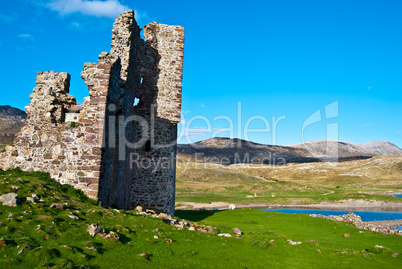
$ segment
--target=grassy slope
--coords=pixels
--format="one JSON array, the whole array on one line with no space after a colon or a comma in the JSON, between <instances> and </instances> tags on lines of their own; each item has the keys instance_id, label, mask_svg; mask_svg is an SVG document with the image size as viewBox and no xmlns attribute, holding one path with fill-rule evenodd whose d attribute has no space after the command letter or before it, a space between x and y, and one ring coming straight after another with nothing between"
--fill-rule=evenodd
<instances>
[{"instance_id":1,"label":"grassy slope","mask_svg":"<svg viewBox=\"0 0 402 269\"><path fill-rule=\"evenodd\" d=\"M321 163L291 164L284 166L256 165L240 165L224 166L208 164L184 163L179 164L177 171L177 202L200 202L223 201L237 203L309 203L325 201L332 201L351 198L356 199L371 199L387 201L397 201L401 198L381 194L386 191L401 192L402 166L402 156L384 156L367 160L353 161L340 163L336 166L332 163ZM258 197L245 198L254 195Z\"/></svg>"},{"instance_id":2,"label":"grassy slope","mask_svg":"<svg viewBox=\"0 0 402 269\"><path fill-rule=\"evenodd\" d=\"M53 267L72 268L80 266L96 268L245 268L290 267L307 268L338 267L343 264L348 267L389 268L399 268L402 264L402 255L395 258L391 256L394 252L402 253L402 236L387 236L365 231L362 235L351 225L300 215L292 215L252 210L241 210L218 212L177 211L177 215L191 220L211 224L217 227L219 232L231 232L234 226L243 230L244 234L241 238L224 238L214 235L185 230L180 231L160 220L136 215L131 211L118 212L112 209L103 209L74 189L53 183L47 174L0 170L0 194L12 192L11 186L21 186L17 192L21 200L17 208L0 206L0 236L6 240L7 245L0 248L0 268L34 268ZM84 230L90 223L99 223L107 232L114 230L121 236L119 241L112 239L106 240L98 236L92 237ZM24 199L33 193L38 194L44 199L44 203L33 204ZM68 203L67 209L62 211L48 207L54 202ZM291 246L285 240L303 241L303 245ZM384 251L374 250L374 244L386 247ZM78 216L79 220L68 218L70 212ZM138 255L142 253L149 253L149 260ZM164 238L172 238L173 244L166 243ZM18 256L18 253L26 245L30 246ZM345 233L350 233L350 238L341 237ZM97 251L86 248L95 247ZM160 238L154 240L154 234ZM275 239L273 245L268 242ZM307 242L314 239L318 242ZM23 182L17 181L21 177Z\"/></svg>"},{"instance_id":3,"label":"grassy slope","mask_svg":"<svg viewBox=\"0 0 402 269\"><path fill-rule=\"evenodd\" d=\"M233 211L221 211L211 215L209 211L178 211L176 215L191 220L203 219L203 222L213 225L227 225L240 228L244 233L243 238L238 240L243 240L245 244L251 244L256 249L264 249L262 261L256 252L253 256L253 261L257 261L259 265L272 265L276 267L290 268L294 267L301 268L338 268L343 265L349 268L364 268L364 266L371 268L376 265L389 268L402 266L402 258L388 259L392 252L401 252L402 236L386 236L366 231L360 234L358 229L349 224L335 222L323 219L312 218L304 214L286 214L274 212L267 213L257 210L241 209ZM373 254L378 252L374 245L380 245L386 247L385 251L380 254ZM294 246L288 244L287 239L295 241L303 241L302 245ZM342 237L344 233L350 233L350 238ZM269 244L269 240L275 240L274 244ZM246 259L249 267L250 261ZM246 261L243 266L248 266ZM320 254L317 249L321 250Z\"/></svg>"}]
</instances>

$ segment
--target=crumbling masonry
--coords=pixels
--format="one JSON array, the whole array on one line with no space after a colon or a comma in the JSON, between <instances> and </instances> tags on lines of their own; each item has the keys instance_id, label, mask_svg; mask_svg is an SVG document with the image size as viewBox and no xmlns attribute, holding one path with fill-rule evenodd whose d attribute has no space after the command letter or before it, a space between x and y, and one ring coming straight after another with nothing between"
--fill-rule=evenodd
<instances>
[{"instance_id":1,"label":"crumbling masonry","mask_svg":"<svg viewBox=\"0 0 402 269\"><path fill-rule=\"evenodd\" d=\"M27 119L21 130L15 137L13 146L8 146L0 158L0 168L5 169L17 167L27 171L46 171L57 181L63 184L69 184L80 189L91 198L99 200L103 206L116 206L120 208L130 209L140 205L145 208L174 215L175 189L175 175L177 132L177 124L180 120L184 39L184 29L179 26L169 26L153 22L144 27L144 41L140 36L140 29L134 18L134 11L130 10L120 15L115 21L112 36L111 53L101 53L97 63L85 63L81 76L89 88L89 96L82 105L77 105L74 97L69 94L70 74L51 71L38 73L30 104L26 107Z\"/></svg>"}]
</instances>

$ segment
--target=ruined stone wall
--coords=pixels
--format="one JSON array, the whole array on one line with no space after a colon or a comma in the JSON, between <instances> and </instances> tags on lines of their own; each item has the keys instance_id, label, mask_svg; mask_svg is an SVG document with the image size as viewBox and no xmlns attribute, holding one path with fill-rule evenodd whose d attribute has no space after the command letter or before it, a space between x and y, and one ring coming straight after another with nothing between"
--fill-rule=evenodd
<instances>
[{"instance_id":1,"label":"ruined stone wall","mask_svg":"<svg viewBox=\"0 0 402 269\"><path fill-rule=\"evenodd\" d=\"M183 66L184 40L184 28L179 26L172 26L160 24L152 22L145 27L144 32L145 41L158 52L160 58L157 69L159 69L157 83L156 88L157 86L157 112L156 116L167 120L173 123L179 123L180 121L182 90Z\"/></svg>"},{"instance_id":2,"label":"ruined stone wall","mask_svg":"<svg viewBox=\"0 0 402 269\"><path fill-rule=\"evenodd\" d=\"M140 48L141 52L139 62L141 76L140 91L140 102L135 109L135 114L147 120L148 131L144 131L143 126L137 126L136 139L143 145L135 153L132 163L134 165L131 202L131 206L141 205L147 208L151 208L157 211L165 211L173 215L175 200L176 150L177 142L177 124L180 120L183 58L184 44L184 31L183 27L163 25L153 22L145 27L144 31L145 43Z\"/></svg>"},{"instance_id":3,"label":"ruined stone wall","mask_svg":"<svg viewBox=\"0 0 402 269\"><path fill-rule=\"evenodd\" d=\"M174 213L177 124L180 120L184 35L183 27L163 25L153 22L146 26L144 32L145 41L140 35L141 30L135 21L133 10L122 13L116 20L112 33L111 53L101 53L98 63L85 63L81 76L88 87L89 95L82 106L76 106L75 99L69 93L70 76L66 73L59 73L52 71L38 73L37 84L31 96L31 102L27 108L27 121L14 140L14 146L5 148L7 152L0 154L0 169L19 167L24 170L47 171L56 180L63 184L69 184L81 189L90 197L99 200L103 206L117 206L121 208L133 208L139 205L159 212ZM66 115L70 110L77 113L80 108L76 123L66 122ZM139 100L138 105L133 104L135 99Z\"/></svg>"},{"instance_id":4,"label":"ruined stone wall","mask_svg":"<svg viewBox=\"0 0 402 269\"><path fill-rule=\"evenodd\" d=\"M110 113L116 121L107 123L107 129L115 130L113 141L118 145L116 149L108 147L105 152L106 159L114 165L102 165L106 171L101 177L102 204L106 206L115 205L119 207L133 208L138 205L158 211L173 214L174 210L177 124L180 120L184 37L184 29L179 26L173 26L163 25L153 22L146 26L144 32L145 41L140 38L140 29L135 22L133 13L129 11L124 13L115 20L112 40L111 53L120 55L122 65L121 80L121 93L125 96L119 100L109 100L114 109ZM121 119L126 119L136 117L121 129ZM138 98L139 104L134 107L134 98ZM125 197L131 197L128 206ZM129 194L121 194L129 189ZM108 141L112 139L109 134Z\"/></svg>"},{"instance_id":5,"label":"ruined stone wall","mask_svg":"<svg viewBox=\"0 0 402 269\"><path fill-rule=\"evenodd\" d=\"M39 72L36 81L37 85L30 96L32 102L26 107L27 119L25 124L14 140L14 145L7 148L6 157L1 159L7 160L3 165L2 169L17 167L29 171L42 171L49 172L51 177L63 184L69 184L83 190L85 194L94 199L98 199L99 178L100 174L103 139L103 133L106 103L109 93L119 89L120 77L120 64L114 57L102 55L97 64L86 64L82 75L89 89L89 97L88 102L84 103L77 122L72 127L70 122L64 122L65 113L71 106L75 105L75 100L70 94L68 96L70 77L67 73L58 73L53 71Z\"/></svg>"},{"instance_id":6,"label":"ruined stone wall","mask_svg":"<svg viewBox=\"0 0 402 269\"><path fill-rule=\"evenodd\" d=\"M140 36L141 29L137 24L134 18L133 10L122 13L115 21L112 33L111 55L119 55L122 67L120 73L121 79L119 93L112 95L108 102L108 108L106 112L106 116L105 129L108 134L105 138L101 177L100 178L100 193L99 198L103 206L116 206L120 208L130 208L130 198L131 194L130 189L132 178L132 173L129 162L129 155L136 150L126 145L127 143L134 143L134 137L135 123L129 120L134 113L133 105L139 82L139 78L136 79L136 70L139 47L143 41Z\"/></svg>"}]
</instances>

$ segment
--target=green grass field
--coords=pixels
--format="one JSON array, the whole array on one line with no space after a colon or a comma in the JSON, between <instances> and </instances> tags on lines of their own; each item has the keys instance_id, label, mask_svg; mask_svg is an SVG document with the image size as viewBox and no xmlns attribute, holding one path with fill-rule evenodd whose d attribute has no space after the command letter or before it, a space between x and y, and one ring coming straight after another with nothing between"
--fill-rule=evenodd
<instances>
[{"instance_id":1,"label":"green grass field","mask_svg":"<svg viewBox=\"0 0 402 269\"><path fill-rule=\"evenodd\" d=\"M0 206L0 238L4 239L6 244L0 247L0 268L265 268L269 267L280 268L340 268L400 268L402 264L402 255L397 256L393 253L402 253L402 237L395 235L384 235L367 231L360 233L358 229L351 225L318 218L314 218L301 214L286 214L246 209L230 211L177 211L176 216L195 222L216 226L216 233L233 233L232 228L240 228L244 234L240 237L225 238L212 234L186 230L178 230L160 220L145 216L135 215L135 211L119 211L102 208L71 187L54 183L47 174L22 172L17 170L7 171L0 171L0 194L16 192L20 198L19 206L15 207ZM120 240L110 239L106 240L98 236L92 237L85 230L90 223L99 223L107 232L114 231L120 236ZM25 199L34 193L40 195L44 202L33 204ZM61 210L49 207L53 203L67 203L67 210ZM301 245L292 246L287 242L288 238L294 241L302 241ZM71 213L79 217L78 221L67 216ZM20 186L18 191L13 190L11 186ZM344 233L349 233L351 237L342 237ZM139 255L147 252L148 258ZM374 248L377 244L384 248Z\"/></svg>"}]
</instances>

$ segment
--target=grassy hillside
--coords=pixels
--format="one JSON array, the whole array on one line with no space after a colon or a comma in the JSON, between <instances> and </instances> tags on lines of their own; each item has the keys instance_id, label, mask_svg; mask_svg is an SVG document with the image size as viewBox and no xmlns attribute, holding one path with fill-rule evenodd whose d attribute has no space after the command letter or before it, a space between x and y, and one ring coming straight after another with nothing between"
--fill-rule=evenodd
<instances>
[{"instance_id":1,"label":"grassy hillside","mask_svg":"<svg viewBox=\"0 0 402 269\"><path fill-rule=\"evenodd\" d=\"M401 201L390 195L383 195L389 192L402 192L401 182L402 178L402 156L381 156L366 160L352 161L337 163L319 163L289 164L281 166L245 164L239 164L224 166L215 164L185 163L180 163L177 170L177 202L202 202L221 201L237 203L309 203L325 201L332 201L351 198L356 199L370 199L386 201Z\"/></svg>"},{"instance_id":2,"label":"grassy hillside","mask_svg":"<svg viewBox=\"0 0 402 269\"><path fill-rule=\"evenodd\" d=\"M181 230L162 221L148 216L136 215L135 211L128 211L102 208L71 187L54 183L47 174L37 172L29 173L16 170L8 171L0 171L0 194L13 192L18 194L20 200L16 208L0 205L0 244L0 268L184 268L266 268L270 266L277 268L297 267L302 268L333 268L337 267L398 268L402 265L402 255L398 256L394 253L402 253L402 237L394 235L387 236L367 231L363 233L351 225L299 214L293 215L253 210L215 211L177 211L177 216L196 222L215 226L215 233L201 233L197 231ZM92 237L86 231L87 225L96 223L103 227L106 233L114 230L120 239L105 239L98 235ZM32 203L26 199L33 194L44 201ZM243 231L243 235L238 238L233 236L235 226ZM66 209L51 208L52 203L67 204ZM220 232L232 234L231 238L219 237L215 234ZM301 241L301 245L292 246L286 240ZM349 233L351 237L342 237L344 233ZM375 247L380 244L383 248Z\"/></svg>"}]
</instances>

